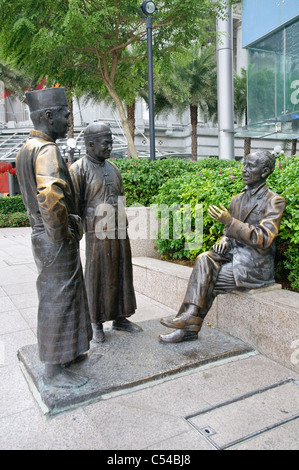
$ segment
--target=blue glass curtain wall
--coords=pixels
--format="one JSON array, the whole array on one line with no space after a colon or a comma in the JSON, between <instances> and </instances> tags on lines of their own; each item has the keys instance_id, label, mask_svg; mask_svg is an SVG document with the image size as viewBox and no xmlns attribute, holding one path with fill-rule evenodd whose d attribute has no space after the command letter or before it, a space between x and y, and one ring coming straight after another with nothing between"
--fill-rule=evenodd
<instances>
[{"instance_id":1,"label":"blue glass curtain wall","mask_svg":"<svg viewBox=\"0 0 299 470\"><path fill-rule=\"evenodd\" d=\"M294 131L299 119L299 20L257 42L248 49L248 125L268 121L270 126L274 122L280 122L283 127L285 132Z\"/></svg>"}]
</instances>

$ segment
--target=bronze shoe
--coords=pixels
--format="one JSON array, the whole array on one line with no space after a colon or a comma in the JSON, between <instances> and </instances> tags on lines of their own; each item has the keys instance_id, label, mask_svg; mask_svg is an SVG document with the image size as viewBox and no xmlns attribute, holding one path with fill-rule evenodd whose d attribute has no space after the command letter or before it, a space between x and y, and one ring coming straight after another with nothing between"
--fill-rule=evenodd
<instances>
[{"instance_id":1,"label":"bronze shoe","mask_svg":"<svg viewBox=\"0 0 299 470\"><path fill-rule=\"evenodd\" d=\"M164 343L176 343L186 341L190 341L198 339L198 332L193 331L189 331L178 329L171 333L164 335L159 335L159 340Z\"/></svg>"},{"instance_id":2,"label":"bronze shoe","mask_svg":"<svg viewBox=\"0 0 299 470\"><path fill-rule=\"evenodd\" d=\"M167 327L172 328L179 329L196 332L200 331L203 321L201 317L186 313L182 313L182 314L172 319L162 318L160 321L161 324Z\"/></svg>"},{"instance_id":3,"label":"bronze shoe","mask_svg":"<svg viewBox=\"0 0 299 470\"><path fill-rule=\"evenodd\" d=\"M118 330L133 333L137 333L143 331L141 327L138 325L130 321L126 318L125 317L121 317L113 321L112 327L114 330Z\"/></svg>"}]
</instances>

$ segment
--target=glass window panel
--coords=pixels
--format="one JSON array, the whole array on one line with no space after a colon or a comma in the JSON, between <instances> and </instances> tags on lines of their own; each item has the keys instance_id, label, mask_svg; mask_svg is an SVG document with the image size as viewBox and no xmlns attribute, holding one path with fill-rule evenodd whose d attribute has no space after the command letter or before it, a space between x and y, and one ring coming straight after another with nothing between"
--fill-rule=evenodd
<instances>
[{"instance_id":1,"label":"glass window panel","mask_svg":"<svg viewBox=\"0 0 299 470\"><path fill-rule=\"evenodd\" d=\"M248 123L250 124L269 120L288 121L297 120L289 126L293 127L293 131L298 128L299 110L299 22L297 21L280 30L258 42L248 49L249 64L248 65Z\"/></svg>"},{"instance_id":2,"label":"glass window panel","mask_svg":"<svg viewBox=\"0 0 299 470\"><path fill-rule=\"evenodd\" d=\"M285 68L286 96L286 108L285 110L286 114L291 114L290 118L294 118L298 117L299 107L299 21L286 28L286 59Z\"/></svg>"},{"instance_id":3,"label":"glass window panel","mask_svg":"<svg viewBox=\"0 0 299 470\"><path fill-rule=\"evenodd\" d=\"M249 49L248 82L248 123L254 123L275 117L276 102L275 104L276 74L276 55L272 52Z\"/></svg>"}]
</instances>

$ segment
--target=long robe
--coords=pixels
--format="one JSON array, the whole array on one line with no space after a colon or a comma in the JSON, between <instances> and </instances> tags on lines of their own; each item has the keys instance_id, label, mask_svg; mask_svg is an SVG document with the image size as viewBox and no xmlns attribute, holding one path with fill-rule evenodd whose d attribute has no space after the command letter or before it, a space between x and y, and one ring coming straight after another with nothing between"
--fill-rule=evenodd
<instances>
[{"instance_id":1,"label":"long robe","mask_svg":"<svg viewBox=\"0 0 299 470\"><path fill-rule=\"evenodd\" d=\"M120 170L111 162L106 160L102 163L86 155L70 166L70 173L75 190L78 212L82 218L86 241L86 253L85 280L90 313L92 322L97 324L123 317L130 317L136 311L136 301L133 283L133 274L130 242L127 233L123 200L124 196L124 190Z\"/></svg>"},{"instance_id":2,"label":"long robe","mask_svg":"<svg viewBox=\"0 0 299 470\"><path fill-rule=\"evenodd\" d=\"M71 361L89 349L89 343L92 337L92 332L88 309L88 305L79 251L79 227L80 219L76 213L74 201L74 191L67 167L54 141L44 133L35 130L30 132L30 138L25 141L16 158L17 175L24 203L28 213L32 232L32 250L38 270L37 289L39 302L37 331L40 361L51 364L61 364ZM70 235L69 228L73 229L76 234L75 240Z\"/></svg>"}]
</instances>

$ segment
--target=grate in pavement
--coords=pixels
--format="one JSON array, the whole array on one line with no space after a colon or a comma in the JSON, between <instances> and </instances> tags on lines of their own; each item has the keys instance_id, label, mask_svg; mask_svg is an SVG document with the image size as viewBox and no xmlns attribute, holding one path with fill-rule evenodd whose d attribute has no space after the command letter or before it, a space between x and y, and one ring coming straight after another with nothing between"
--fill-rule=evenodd
<instances>
[{"instance_id":1,"label":"grate in pavement","mask_svg":"<svg viewBox=\"0 0 299 470\"><path fill-rule=\"evenodd\" d=\"M285 380L237 397L233 399L184 417L185 420L212 446L216 449L221 450L231 448L247 440L252 439L262 434L295 420L299 418L299 392L298 388L299 382L292 378Z\"/></svg>"}]
</instances>

